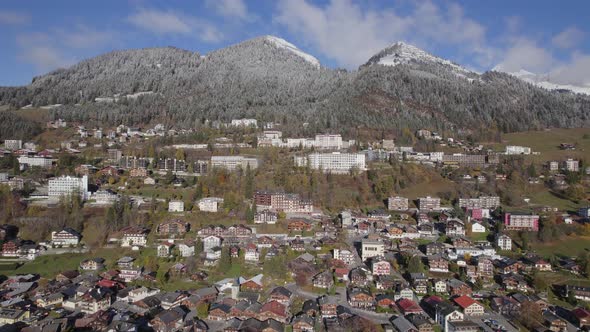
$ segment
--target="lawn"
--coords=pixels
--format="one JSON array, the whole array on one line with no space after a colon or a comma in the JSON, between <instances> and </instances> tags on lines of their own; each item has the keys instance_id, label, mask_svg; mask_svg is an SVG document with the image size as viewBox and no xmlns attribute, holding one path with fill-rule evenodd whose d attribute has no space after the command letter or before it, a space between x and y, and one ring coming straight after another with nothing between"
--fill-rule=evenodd
<instances>
[{"instance_id":1,"label":"lawn","mask_svg":"<svg viewBox=\"0 0 590 332\"><path fill-rule=\"evenodd\" d=\"M487 241L487 237L489 233L489 232L485 231L487 232L476 233L478 232L474 233L472 232L470 236L469 234L469 238L473 241Z\"/></svg>"},{"instance_id":2,"label":"lawn","mask_svg":"<svg viewBox=\"0 0 590 332\"><path fill-rule=\"evenodd\" d=\"M547 257L554 255L562 255L567 257L571 257L578 256L581 252L590 250L590 237L576 236L570 236L554 242L548 243L542 243L536 241L530 245L536 252L542 256Z\"/></svg>"},{"instance_id":3,"label":"lawn","mask_svg":"<svg viewBox=\"0 0 590 332\"><path fill-rule=\"evenodd\" d=\"M580 205L568 200L560 197L546 190L544 190L530 196L531 202L533 204L537 204L545 206L557 207L560 211L577 211Z\"/></svg>"}]
</instances>

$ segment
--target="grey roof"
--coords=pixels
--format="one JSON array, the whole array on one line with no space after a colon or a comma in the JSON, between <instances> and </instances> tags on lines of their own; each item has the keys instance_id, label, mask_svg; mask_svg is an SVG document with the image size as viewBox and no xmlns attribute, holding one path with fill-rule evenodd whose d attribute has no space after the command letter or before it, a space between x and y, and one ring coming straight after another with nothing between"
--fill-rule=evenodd
<instances>
[{"instance_id":1,"label":"grey roof","mask_svg":"<svg viewBox=\"0 0 590 332\"><path fill-rule=\"evenodd\" d=\"M391 321L395 328L400 332L404 332L413 330L417 330L415 326L403 316L399 316Z\"/></svg>"}]
</instances>

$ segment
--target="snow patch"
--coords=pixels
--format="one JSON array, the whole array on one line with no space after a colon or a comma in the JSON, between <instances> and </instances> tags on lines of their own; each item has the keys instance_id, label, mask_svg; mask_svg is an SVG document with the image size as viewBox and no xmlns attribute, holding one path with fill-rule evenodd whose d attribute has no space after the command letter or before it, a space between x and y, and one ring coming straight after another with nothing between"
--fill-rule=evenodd
<instances>
[{"instance_id":1,"label":"snow patch","mask_svg":"<svg viewBox=\"0 0 590 332\"><path fill-rule=\"evenodd\" d=\"M318 59L313 56L306 53L297 48L296 46L279 37L268 35L270 36L265 36L265 40L269 41L271 43L278 48L285 49L300 57L317 68L320 68L320 63Z\"/></svg>"},{"instance_id":2,"label":"snow patch","mask_svg":"<svg viewBox=\"0 0 590 332\"><path fill-rule=\"evenodd\" d=\"M590 95L590 86L586 85L584 86L580 86L568 84L562 84L551 82L549 75L545 74L537 74L521 69L516 72L509 72L503 71L501 67L497 66L493 70L504 72L510 75L518 78L524 81L532 84L538 87L553 91L556 90L569 90L575 93Z\"/></svg>"},{"instance_id":3,"label":"snow patch","mask_svg":"<svg viewBox=\"0 0 590 332\"><path fill-rule=\"evenodd\" d=\"M389 66L395 66L401 64L406 64L413 61L428 62L433 62L449 66L458 72L471 73L472 72L448 60L434 56L419 48L403 42L398 42L383 50L386 54L379 59L378 64Z\"/></svg>"}]
</instances>

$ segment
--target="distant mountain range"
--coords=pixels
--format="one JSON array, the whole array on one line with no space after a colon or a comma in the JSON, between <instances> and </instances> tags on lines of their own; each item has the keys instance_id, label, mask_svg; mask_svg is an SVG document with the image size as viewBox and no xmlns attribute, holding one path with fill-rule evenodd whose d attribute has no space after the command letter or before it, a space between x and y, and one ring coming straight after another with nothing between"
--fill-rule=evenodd
<instances>
[{"instance_id":1,"label":"distant mountain range","mask_svg":"<svg viewBox=\"0 0 590 332\"><path fill-rule=\"evenodd\" d=\"M570 91L575 93L579 93L583 94L590 95L590 86L586 86L567 84L562 84L552 81L551 75L547 74L535 74L522 69L516 72L505 72L507 73L539 87L544 88L549 90L565 92ZM495 70L504 71L499 68L495 68Z\"/></svg>"},{"instance_id":2,"label":"distant mountain range","mask_svg":"<svg viewBox=\"0 0 590 332\"><path fill-rule=\"evenodd\" d=\"M0 88L0 105L9 105L14 108L60 105L50 110L53 116L91 124L110 124L123 123L139 125L157 121L176 127L192 126L205 120L229 120L233 118L249 117L283 123L287 131L300 132L304 122L308 131L334 131L353 134L364 127L377 133L388 131L398 134L406 128L414 129L425 127L443 131L463 130L467 133L479 133L483 130L514 131L555 127L578 127L590 124L590 96L544 89L532 78L493 71L479 74L452 62L432 55L414 46L399 41L377 53L356 71L324 68L317 59L277 36L262 36L203 55L171 47L116 51L85 60L69 68L59 70L37 77L28 86Z\"/></svg>"}]
</instances>

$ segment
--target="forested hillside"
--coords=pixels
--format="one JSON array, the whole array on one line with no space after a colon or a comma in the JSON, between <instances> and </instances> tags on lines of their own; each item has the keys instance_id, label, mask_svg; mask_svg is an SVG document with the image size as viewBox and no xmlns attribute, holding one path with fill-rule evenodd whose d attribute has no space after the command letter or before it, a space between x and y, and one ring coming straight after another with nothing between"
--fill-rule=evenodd
<instances>
[{"instance_id":1,"label":"forested hillside","mask_svg":"<svg viewBox=\"0 0 590 332\"><path fill-rule=\"evenodd\" d=\"M196 53L173 48L144 49L112 52L36 78L26 87L0 88L0 103L16 108L31 104L35 106L65 104L52 110L52 116L90 124L117 124L140 125L156 121L179 127L193 126L207 119L228 121L233 118L249 117L284 123L286 133L299 134L303 123L307 122L311 131L336 131L346 134L362 128L389 130L399 133L405 127L412 129L423 127L445 130L493 128L505 132L554 127L580 127L590 124L590 100L589 96L546 91L506 74L495 72L478 74L404 44L385 49L356 71L333 70L318 66L315 59L282 40L269 36L257 38L210 53L203 57ZM115 102L95 102L95 98L105 98L147 91L153 93L133 98L120 98Z\"/></svg>"}]
</instances>

